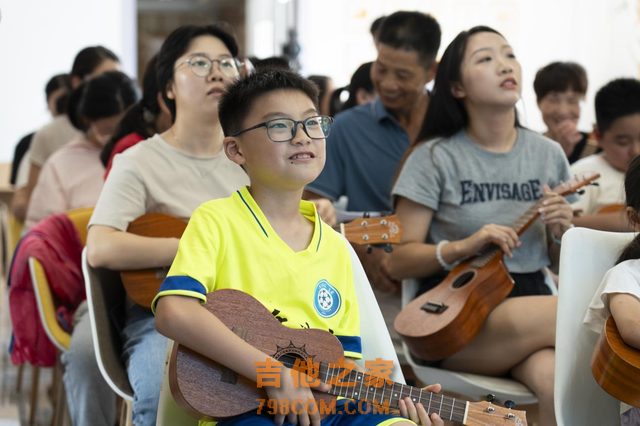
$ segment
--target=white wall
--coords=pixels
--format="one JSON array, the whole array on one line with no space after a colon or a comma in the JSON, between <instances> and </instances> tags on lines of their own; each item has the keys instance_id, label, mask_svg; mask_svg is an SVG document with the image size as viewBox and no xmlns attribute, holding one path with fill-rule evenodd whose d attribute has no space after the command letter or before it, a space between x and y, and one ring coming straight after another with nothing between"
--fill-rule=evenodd
<instances>
[{"instance_id":1,"label":"white wall","mask_svg":"<svg viewBox=\"0 0 640 426\"><path fill-rule=\"evenodd\" d=\"M553 61L577 61L586 68L590 80L583 116L578 127L589 131L594 123L593 98L599 87L615 77L638 77L640 58L640 27L638 20L638 0L299 0L299 28L302 70L305 75L320 74L331 76L339 86L347 84L351 75L361 63L374 60L376 55L368 30L372 21L379 16L386 15L398 10L418 10L432 14L440 23L443 33L440 55L459 32L477 25L488 25L503 33L512 45L523 67L523 101L520 106L521 115L526 125L536 130L545 130L536 104L533 82L537 69Z\"/></svg>"},{"instance_id":2,"label":"white wall","mask_svg":"<svg viewBox=\"0 0 640 426\"><path fill-rule=\"evenodd\" d=\"M70 71L75 56L82 48L93 45L102 45L114 51L121 59L124 72L132 77L136 77L136 52L136 0L0 0L0 58L0 163L9 162L13 159L13 150L20 138L51 120L46 107L44 88L50 77L56 74Z\"/></svg>"}]
</instances>

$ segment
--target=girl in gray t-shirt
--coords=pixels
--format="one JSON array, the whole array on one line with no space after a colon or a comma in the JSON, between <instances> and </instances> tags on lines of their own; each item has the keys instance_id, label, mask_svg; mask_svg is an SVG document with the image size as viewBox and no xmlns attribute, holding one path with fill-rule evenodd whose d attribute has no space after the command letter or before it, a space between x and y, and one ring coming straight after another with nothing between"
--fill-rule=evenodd
<instances>
[{"instance_id":1,"label":"girl in gray t-shirt","mask_svg":"<svg viewBox=\"0 0 640 426\"><path fill-rule=\"evenodd\" d=\"M447 48L438 67L434 90L419 140L425 141L412 147L393 190L396 200L396 209L404 229L402 244L392 253L390 265L393 274L399 278L430 277L430 286L439 282L456 263L479 252L489 244L497 244L506 253L506 264L515 279L514 296L504 301L490 313L481 331L471 344L442 362L445 369L499 376L508 374L531 389L540 400L540 424L554 425L553 390L556 298L551 296L540 270L558 260L559 246L555 243L571 225L572 209L562 196L550 196L542 210L542 216L520 237L508 225L514 222L551 188L570 178L569 165L559 144L519 126L515 106L521 95L521 67L507 41L496 31L486 27L476 27L459 35Z\"/></svg>"}]
</instances>

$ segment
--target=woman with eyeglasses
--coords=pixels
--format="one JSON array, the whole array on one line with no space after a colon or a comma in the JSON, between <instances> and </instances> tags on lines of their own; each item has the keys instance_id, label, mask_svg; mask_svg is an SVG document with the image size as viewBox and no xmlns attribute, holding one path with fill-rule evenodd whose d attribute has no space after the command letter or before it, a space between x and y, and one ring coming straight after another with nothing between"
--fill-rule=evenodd
<instances>
[{"instance_id":1,"label":"woman with eyeglasses","mask_svg":"<svg viewBox=\"0 0 640 426\"><path fill-rule=\"evenodd\" d=\"M172 125L167 131L143 141L116 157L90 222L87 243L87 257L91 266L120 270L134 270L169 266L178 250L178 239L142 237L125 232L131 222L147 213L157 212L174 216L186 221L197 206L206 201L228 196L250 182L243 170L228 159L222 150L223 133L218 118L218 101L227 83L239 77L240 72L236 57L238 53L237 42L226 25L200 26L189 25L178 28L168 36L160 51L157 68L158 84L164 101L172 114ZM149 310L136 305L127 296L122 331L123 357L134 393L132 421L138 426L155 425L167 340L155 331L153 316ZM96 364L88 318L83 318L75 327L69 351L63 356L66 369L65 383L69 398L76 406L74 424L110 425L114 424L113 400L102 399L108 388L101 378Z\"/></svg>"}]
</instances>

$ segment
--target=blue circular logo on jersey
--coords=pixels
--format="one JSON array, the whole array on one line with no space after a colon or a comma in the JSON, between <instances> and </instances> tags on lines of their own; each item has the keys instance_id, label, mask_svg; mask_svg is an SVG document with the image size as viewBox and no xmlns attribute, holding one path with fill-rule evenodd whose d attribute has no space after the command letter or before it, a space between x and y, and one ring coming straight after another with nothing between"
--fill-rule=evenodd
<instances>
[{"instance_id":1,"label":"blue circular logo on jersey","mask_svg":"<svg viewBox=\"0 0 640 426\"><path fill-rule=\"evenodd\" d=\"M319 315L324 318L329 318L334 316L339 310L341 306L341 298L340 294L335 287L334 287L327 281L323 279L317 283L314 298L314 307Z\"/></svg>"}]
</instances>

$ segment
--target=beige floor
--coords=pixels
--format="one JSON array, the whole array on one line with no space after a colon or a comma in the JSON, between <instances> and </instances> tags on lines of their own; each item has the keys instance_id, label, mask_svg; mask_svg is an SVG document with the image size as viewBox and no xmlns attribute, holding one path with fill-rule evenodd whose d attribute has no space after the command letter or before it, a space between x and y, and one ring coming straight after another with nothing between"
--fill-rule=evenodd
<instances>
[{"instance_id":1,"label":"beige floor","mask_svg":"<svg viewBox=\"0 0 640 426\"><path fill-rule=\"evenodd\" d=\"M11 335L11 325L8 307L8 293L5 281L1 279L0 284L0 426L27 426L29 422L32 369L29 365L25 366L22 381L22 389L20 393L16 392L16 388L18 376L18 367L13 365L8 351ZM38 398L36 415L34 425L42 426L49 425L52 412L52 406L46 390L51 387L52 369L41 369L38 390Z\"/></svg>"}]
</instances>

